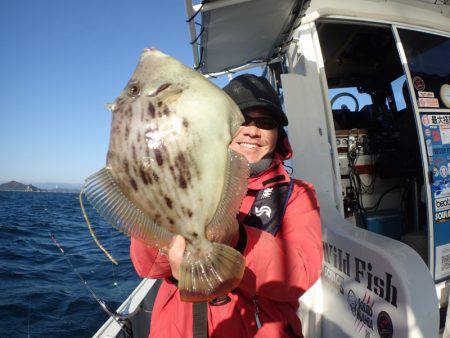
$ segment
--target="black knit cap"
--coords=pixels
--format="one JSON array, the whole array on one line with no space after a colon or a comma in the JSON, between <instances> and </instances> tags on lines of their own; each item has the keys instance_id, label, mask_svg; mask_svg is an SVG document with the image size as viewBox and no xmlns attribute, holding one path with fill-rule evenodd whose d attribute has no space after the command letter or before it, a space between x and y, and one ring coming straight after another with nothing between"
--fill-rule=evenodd
<instances>
[{"instance_id":1,"label":"black knit cap","mask_svg":"<svg viewBox=\"0 0 450 338\"><path fill-rule=\"evenodd\" d=\"M284 126L288 125L288 120L282 109L277 93L273 88L267 79L261 76L257 76L252 74L243 74L231 80L223 89L236 103L241 110L241 111L253 107L263 107L271 117L278 122L279 126Z\"/></svg>"}]
</instances>

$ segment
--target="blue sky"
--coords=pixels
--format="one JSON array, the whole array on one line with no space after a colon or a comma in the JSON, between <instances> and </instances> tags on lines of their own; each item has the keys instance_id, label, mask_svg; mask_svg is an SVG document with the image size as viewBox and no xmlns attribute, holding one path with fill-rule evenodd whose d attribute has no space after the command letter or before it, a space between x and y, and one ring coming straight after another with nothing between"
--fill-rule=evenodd
<instances>
[{"instance_id":1,"label":"blue sky","mask_svg":"<svg viewBox=\"0 0 450 338\"><path fill-rule=\"evenodd\" d=\"M151 1L85 0L70 1L58 0L44 0L34 1L0 1L0 181L18 180L25 183L34 182L56 182L81 183L85 177L104 166L108 144L111 115L104 105L114 100L127 82L137 63L140 53L144 47L153 46L191 66L193 61L185 15L184 0Z\"/></svg>"}]
</instances>

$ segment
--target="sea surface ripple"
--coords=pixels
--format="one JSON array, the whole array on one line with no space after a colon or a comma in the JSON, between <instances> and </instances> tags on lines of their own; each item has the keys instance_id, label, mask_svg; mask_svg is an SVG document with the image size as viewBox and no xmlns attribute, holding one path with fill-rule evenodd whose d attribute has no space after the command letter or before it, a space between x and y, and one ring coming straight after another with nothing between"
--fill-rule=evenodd
<instances>
[{"instance_id":1,"label":"sea surface ripple","mask_svg":"<svg viewBox=\"0 0 450 338\"><path fill-rule=\"evenodd\" d=\"M91 337L108 317L103 311L77 276L72 268L58 248L51 240L50 233L54 233L78 272L85 278L90 286L111 308L116 309L127 297L140 281L134 270L129 257L129 239L101 219L92 208L87 205L87 211L98 239L119 262L118 266L113 265L98 248L91 237L81 213L77 194L9 192L0 192L0 337Z\"/></svg>"}]
</instances>

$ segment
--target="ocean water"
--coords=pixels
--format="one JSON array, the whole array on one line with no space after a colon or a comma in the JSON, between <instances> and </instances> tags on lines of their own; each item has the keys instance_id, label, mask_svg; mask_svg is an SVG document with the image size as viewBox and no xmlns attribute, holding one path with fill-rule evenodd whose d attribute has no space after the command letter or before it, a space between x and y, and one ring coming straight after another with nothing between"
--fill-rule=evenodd
<instances>
[{"instance_id":1,"label":"ocean water","mask_svg":"<svg viewBox=\"0 0 450 338\"><path fill-rule=\"evenodd\" d=\"M108 317L93 298L75 273L58 248L51 240L50 233L54 234L77 270L87 281L96 294L115 310L129 294L140 283L140 278L136 275L129 257L129 239L105 222L86 204L87 211L99 241L119 262L118 266L113 265L99 249L91 237L82 215L77 194L9 192L0 192L0 337L90 337Z\"/></svg>"}]
</instances>

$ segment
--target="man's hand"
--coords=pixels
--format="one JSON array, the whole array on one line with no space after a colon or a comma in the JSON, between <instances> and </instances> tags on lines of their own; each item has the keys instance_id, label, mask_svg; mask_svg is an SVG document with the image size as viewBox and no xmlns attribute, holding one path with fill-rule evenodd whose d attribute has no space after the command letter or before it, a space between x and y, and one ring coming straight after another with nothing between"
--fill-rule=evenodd
<instances>
[{"instance_id":1,"label":"man's hand","mask_svg":"<svg viewBox=\"0 0 450 338\"><path fill-rule=\"evenodd\" d=\"M172 239L170 243L167 248L164 248L167 253L173 277L178 280L179 278L179 270L181 261L185 250L186 244L185 238L179 235L175 235Z\"/></svg>"}]
</instances>

